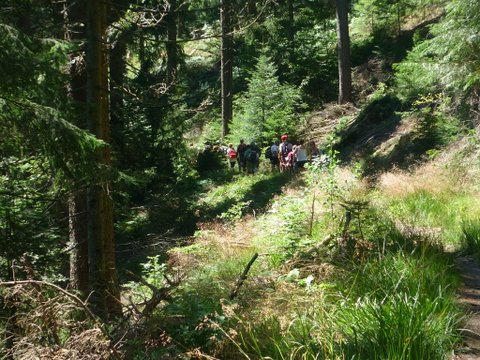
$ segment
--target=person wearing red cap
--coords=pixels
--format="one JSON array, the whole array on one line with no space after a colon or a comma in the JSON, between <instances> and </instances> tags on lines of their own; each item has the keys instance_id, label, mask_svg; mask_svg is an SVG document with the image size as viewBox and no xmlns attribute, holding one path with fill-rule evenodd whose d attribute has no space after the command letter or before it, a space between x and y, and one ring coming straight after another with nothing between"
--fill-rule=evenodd
<instances>
[{"instance_id":1,"label":"person wearing red cap","mask_svg":"<svg viewBox=\"0 0 480 360\"><path fill-rule=\"evenodd\" d=\"M288 163L288 154L289 152L287 140L288 140L288 136L289 135L285 134L280 137L282 141L279 147L279 151L278 153L280 165L280 171L282 172L287 168L286 164Z\"/></svg>"}]
</instances>

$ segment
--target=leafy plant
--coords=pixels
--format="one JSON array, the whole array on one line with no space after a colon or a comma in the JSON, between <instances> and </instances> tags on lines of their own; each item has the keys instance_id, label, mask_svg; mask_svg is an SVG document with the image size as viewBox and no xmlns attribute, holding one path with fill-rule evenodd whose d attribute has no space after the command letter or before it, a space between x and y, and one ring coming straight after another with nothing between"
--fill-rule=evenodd
<instances>
[{"instance_id":1,"label":"leafy plant","mask_svg":"<svg viewBox=\"0 0 480 360\"><path fill-rule=\"evenodd\" d=\"M339 197L341 191L336 178L336 173L339 163L338 155L339 151L335 149L334 145L336 141L336 136L332 132L327 139L326 154L312 161L312 163L308 165L309 172L308 179L311 186L319 186L321 191L325 194L325 202L330 210L330 214L332 221L335 217L334 204Z\"/></svg>"},{"instance_id":2,"label":"leafy plant","mask_svg":"<svg viewBox=\"0 0 480 360\"><path fill-rule=\"evenodd\" d=\"M157 255L147 257L147 261L141 264L140 265L143 279L150 284L158 288L162 288L166 281L164 277L166 273L166 264L161 261L161 257ZM130 289L135 299L140 300L144 300L150 297L153 291L148 287L140 283L136 282L130 282L126 284L125 283L125 287Z\"/></svg>"},{"instance_id":3,"label":"leafy plant","mask_svg":"<svg viewBox=\"0 0 480 360\"><path fill-rule=\"evenodd\" d=\"M244 215L246 210L250 207L252 201L248 200L250 201L247 201L239 202L233 205L226 211L219 215L218 218L231 222L238 220Z\"/></svg>"}]
</instances>

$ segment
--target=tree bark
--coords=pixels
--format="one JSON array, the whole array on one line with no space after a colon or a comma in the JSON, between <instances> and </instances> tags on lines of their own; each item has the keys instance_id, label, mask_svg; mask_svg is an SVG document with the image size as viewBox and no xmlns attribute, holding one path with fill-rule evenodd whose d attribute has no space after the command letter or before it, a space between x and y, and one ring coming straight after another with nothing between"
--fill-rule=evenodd
<instances>
[{"instance_id":1,"label":"tree bark","mask_svg":"<svg viewBox=\"0 0 480 360\"><path fill-rule=\"evenodd\" d=\"M348 7L347 0L336 0L337 33L338 43L338 61L339 83L339 92L338 101L340 104L352 102L352 83L351 72L350 49L349 29L348 22Z\"/></svg>"},{"instance_id":2,"label":"tree bark","mask_svg":"<svg viewBox=\"0 0 480 360\"><path fill-rule=\"evenodd\" d=\"M222 138L229 134L229 125L233 116L233 98L232 94L233 80L233 37L231 23L231 4L229 0L221 0L220 8L221 36L221 99L222 121Z\"/></svg>"},{"instance_id":3,"label":"tree bark","mask_svg":"<svg viewBox=\"0 0 480 360\"><path fill-rule=\"evenodd\" d=\"M121 307L118 299L120 295L116 273L113 228L113 210L111 198L111 183L101 177L95 184L90 186L88 190L88 246L89 268L89 285L92 292L91 301L92 310L105 319L112 315L121 315ZM110 139L108 96L108 62L106 46L106 23L107 7L105 2L94 0L87 0L87 101L88 127L91 133L108 144ZM111 164L110 147L106 146L97 152L95 160L100 168L108 168Z\"/></svg>"},{"instance_id":4,"label":"tree bark","mask_svg":"<svg viewBox=\"0 0 480 360\"><path fill-rule=\"evenodd\" d=\"M70 196L69 203L69 213L70 267L70 286L74 289L78 290L85 296L87 296L89 288L88 283L88 249L87 226L87 208L86 191L80 191Z\"/></svg>"},{"instance_id":5,"label":"tree bark","mask_svg":"<svg viewBox=\"0 0 480 360\"><path fill-rule=\"evenodd\" d=\"M78 290L86 296L88 293L88 251L87 228L87 200L85 190L79 190L71 195L69 199L69 243L70 253L70 286L74 289ZM70 62L68 91L71 98L76 106L78 115L75 120L75 125L83 129L86 129L86 120L83 114L86 102L86 73L84 53L84 49L70 55ZM65 35L66 40L84 40L86 35L83 24L86 18L85 7L81 1L69 0L65 5L66 14Z\"/></svg>"},{"instance_id":6,"label":"tree bark","mask_svg":"<svg viewBox=\"0 0 480 360\"><path fill-rule=\"evenodd\" d=\"M124 81L124 76L126 69L126 55L127 51L126 40L126 34L122 33L118 37L114 44L112 44L110 51L110 89L110 119L112 135L112 148L117 155L116 158L122 158L125 152L124 145L124 124L122 116L122 112L124 99L122 90Z\"/></svg>"},{"instance_id":7,"label":"tree bark","mask_svg":"<svg viewBox=\"0 0 480 360\"><path fill-rule=\"evenodd\" d=\"M177 48L177 32L176 9L177 0L170 0L169 3L168 11L166 15L167 37L166 49L167 57L167 72L166 76L167 80L167 86L171 87L174 83L176 76L177 67L178 63Z\"/></svg>"}]
</instances>

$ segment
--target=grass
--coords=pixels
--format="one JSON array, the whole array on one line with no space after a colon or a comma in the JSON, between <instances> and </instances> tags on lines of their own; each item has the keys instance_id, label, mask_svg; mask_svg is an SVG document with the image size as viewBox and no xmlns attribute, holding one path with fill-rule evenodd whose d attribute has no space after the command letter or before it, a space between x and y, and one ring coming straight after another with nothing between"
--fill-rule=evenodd
<instances>
[{"instance_id":1,"label":"grass","mask_svg":"<svg viewBox=\"0 0 480 360\"><path fill-rule=\"evenodd\" d=\"M467 252L473 254L480 261L480 219L473 219L471 220L463 221L462 224L463 244Z\"/></svg>"},{"instance_id":2,"label":"grass","mask_svg":"<svg viewBox=\"0 0 480 360\"><path fill-rule=\"evenodd\" d=\"M321 292L332 292L319 298L309 310L301 309L299 313L292 313L290 322L284 324L275 316L263 319L256 323L248 322L240 332L237 345L252 359L268 358L279 359L442 359L458 340L457 328L461 317L461 310L455 305L453 296L455 279L449 272L449 262L442 254L432 257L427 250L413 258L402 252L390 253L382 259L353 269L334 287L317 287L315 295ZM418 284L414 279L421 274Z\"/></svg>"},{"instance_id":3,"label":"grass","mask_svg":"<svg viewBox=\"0 0 480 360\"><path fill-rule=\"evenodd\" d=\"M420 292L413 294L397 293L383 302L366 297L343 310L338 317L345 336L341 351L345 358L368 359L444 359L446 354L459 339L455 332L459 322L458 312L452 302L445 304L445 300L440 295L434 298L419 302Z\"/></svg>"},{"instance_id":4,"label":"grass","mask_svg":"<svg viewBox=\"0 0 480 360\"><path fill-rule=\"evenodd\" d=\"M282 192L282 188L290 179L288 175L277 173L260 173L253 176L236 175L232 181L226 183L222 186L217 186L207 193L201 200L201 204L200 208L205 219L211 219L220 216L239 204L245 205L238 209L242 215L248 212L252 213L257 212L265 208L272 198Z\"/></svg>"},{"instance_id":5,"label":"grass","mask_svg":"<svg viewBox=\"0 0 480 360\"><path fill-rule=\"evenodd\" d=\"M467 192L447 192L448 186L431 191L425 186L410 187L403 191L396 185L394 196L385 187L380 191L355 191L355 197L362 197L370 205L360 213L361 227L355 219L348 230L348 235L355 245L352 252L339 256L338 245L342 227L342 208L336 204L333 215L322 204L322 193L316 188L317 200L316 211L311 218L311 189L299 187L278 195L286 179L274 174L261 174L251 177L242 177L212 188L203 199L208 215L221 219L203 225L192 245L171 250L170 265L185 272L185 279L171 302L158 312L158 321L181 315L181 322L163 327L182 354L194 349L210 356L226 359L444 359L459 340L458 325L462 318L462 312L455 303L455 291L458 281L453 268L451 256L443 251L444 242L459 236L458 243L468 243L471 249L479 249L480 221L461 221L477 207ZM250 271L238 297L233 301L226 300L237 278L254 252L262 253ZM245 215L243 207L225 207L227 203L240 204L248 201L255 202L257 210L271 203L265 214ZM342 188L341 198L348 198L354 186ZM407 231L398 224L410 224L412 231ZM442 228L431 237L432 228ZM405 185L409 182L406 176L401 180ZM315 222L310 232L310 219ZM390 183L399 182L391 176ZM419 232L420 227L430 231ZM253 200L258 193L259 201Z\"/></svg>"},{"instance_id":6,"label":"grass","mask_svg":"<svg viewBox=\"0 0 480 360\"><path fill-rule=\"evenodd\" d=\"M480 217L480 205L477 200L477 196L471 179L456 172L449 172L438 166L427 164L410 174L403 172L396 172L384 174L379 181L379 190L376 195L377 206L386 210L393 219L406 225L415 231L422 232L427 235L439 238L445 245L449 244L454 246L458 249L463 246L462 240L464 236L462 228L466 220Z\"/></svg>"}]
</instances>

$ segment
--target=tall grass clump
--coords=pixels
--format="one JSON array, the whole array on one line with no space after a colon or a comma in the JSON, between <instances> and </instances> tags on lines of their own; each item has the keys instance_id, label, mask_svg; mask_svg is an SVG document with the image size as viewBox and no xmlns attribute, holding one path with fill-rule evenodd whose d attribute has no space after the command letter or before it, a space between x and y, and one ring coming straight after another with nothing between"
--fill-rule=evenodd
<instances>
[{"instance_id":1,"label":"tall grass clump","mask_svg":"<svg viewBox=\"0 0 480 360\"><path fill-rule=\"evenodd\" d=\"M247 359L300 359L305 360L330 359L334 359L336 351L335 346L335 335L332 320L324 310L310 314L300 314L283 328L277 317L270 317L256 324L248 324L241 330L237 345Z\"/></svg>"},{"instance_id":2,"label":"tall grass clump","mask_svg":"<svg viewBox=\"0 0 480 360\"><path fill-rule=\"evenodd\" d=\"M480 260L480 220L476 219L474 220L467 220L462 222L462 234L463 246L468 253L473 254Z\"/></svg>"},{"instance_id":3,"label":"tall grass clump","mask_svg":"<svg viewBox=\"0 0 480 360\"><path fill-rule=\"evenodd\" d=\"M347 284L343 291L346 297L343 306L338 313L339 330L344 336L340 345L346 358L365 359L443 359L447 353L459 339L457 329L461 316L460 310L455 303L455 285L458 281L452 270L452 263L434 243L433 247L429 243L420 245L413 252L399 251L390 251L383 257L360 266L349 274L351 278L342 284Z\"/></svg>"},{"instance_id":4,"label":"tall grass clump","mask_svg":"<svg viewBox=\"0 0 480 360\"><path fill-rule=\"evenodd\" d=\"M453 302L446 302L439 293L436 297L422 300L422 294L418 291L413 294L399 292L381 301L367 296L346 307L340 312L338 317L344 338L341 345L344 358L357 359L444 359L448 351L452 349L457 339L455 332L458 321Z\"/></svg>"},{"instance_id":5,"label":"tall grass clump","mask_svg":"<svg viewBox=\"0 0 480 360\"><path fill-rule=\"evenodd\" d=\"M390 207L390 211L400 219L410 222L414 222L419 226L433 226L438 225L448 218L451 218L451 214L452 204L443 196L439 194L433 194L423 190L421 190L391 202Z\"/></svg>"},{"instance_id":6,"label":"tall grass clump","mask_svg":"<svg viewBox=\"0 0 480 360\"><path fill-rule=\"evenodd\" d=\"M379 181L379 190L376 194L377 205L383 208L392 218L413 230L421 233L433 235L444 243L459 246L464 235L463 230L463 219L471 219L480 216L480 207L473 185L474 181L471 175L467 175L462 171L446 171L452 168L432 163L428 163L411 173L396 171L388 173L382 175ZM454 165L462 168L466 166L457 161Z\"/></svg>"}]
</instances>

